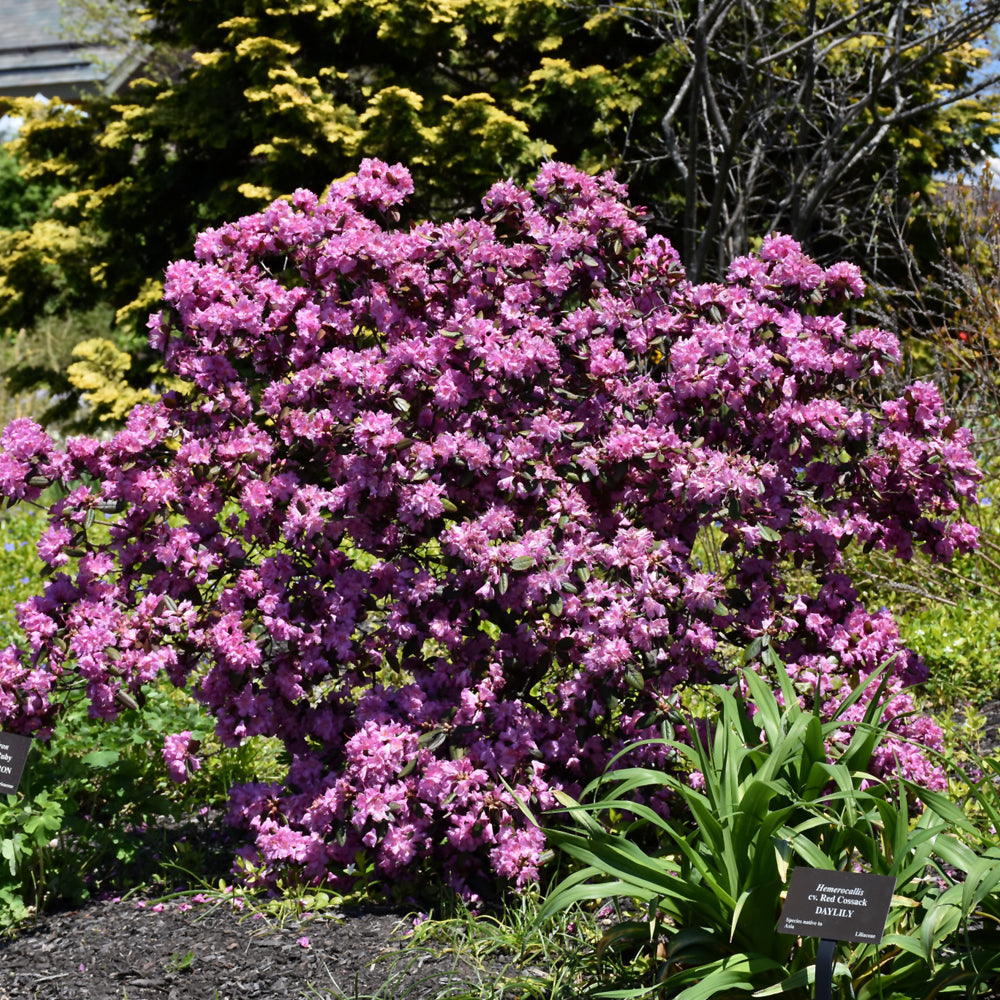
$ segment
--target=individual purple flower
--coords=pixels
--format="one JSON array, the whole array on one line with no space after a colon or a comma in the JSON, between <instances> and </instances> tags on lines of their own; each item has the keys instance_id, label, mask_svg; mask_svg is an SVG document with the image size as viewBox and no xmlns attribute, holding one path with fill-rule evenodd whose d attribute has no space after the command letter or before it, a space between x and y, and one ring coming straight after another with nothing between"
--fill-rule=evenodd
<instances>
[{"instance_id":1,"label":"individual purple flower","mask_svg":"<svg viewBox=\"0 0 1000 1000\"><path fill-rule=\"evenodd\" d=\"M198 741L194 740L191 731L184 731L177 734L173 734L165 736L162 754L170 777L173 781L181 783L187 780L191 773L200 769L201 761L194 755L198 747Z\"/></svg>"}]
</instances>

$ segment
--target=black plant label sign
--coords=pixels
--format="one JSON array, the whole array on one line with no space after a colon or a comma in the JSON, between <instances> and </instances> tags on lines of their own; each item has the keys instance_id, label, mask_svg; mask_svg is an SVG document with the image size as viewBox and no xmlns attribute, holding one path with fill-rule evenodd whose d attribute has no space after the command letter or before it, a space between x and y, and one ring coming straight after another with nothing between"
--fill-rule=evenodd
<instances>
[{"instance_id":1,"label":"black plant label sign","mask_svg":"<svg viewBox=\"0 0 1000 1000\"><path fill-rule=\"evenodd\" d=\"M793 870L786 899L778 925L778 933L840 941L879 943L883 935L895 885L894 877L841 871L830 871L799 867Z\"/></svg>"},{"instance_id":2,"label":"black plant label sign","mask_svg":"<svg viewBox=\"0 0 1000 1000\"><path fill-rule=\"evenodd\" d=\"M12 794L16 792L22 776L31 743L31 738L23 735L0 733L0 794Z\"/></svg>"}]
</instances>

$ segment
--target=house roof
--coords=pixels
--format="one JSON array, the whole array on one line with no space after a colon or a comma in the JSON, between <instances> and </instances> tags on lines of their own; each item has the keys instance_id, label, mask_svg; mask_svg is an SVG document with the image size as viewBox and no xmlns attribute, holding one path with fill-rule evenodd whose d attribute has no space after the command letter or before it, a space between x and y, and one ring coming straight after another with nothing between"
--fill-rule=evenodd
<instances>
[{"instance_id":1,"label":"house roof","mask_svg":"<svg viewBox=\"0 0 1000 1000\"><path fill-rule=\"evenodd\" d=\"M0 0L0 96L33 96L38 94L70 100L87 92L116 90L134 68L123 49L92 44L73 38L63 25L66 14L58 0Z\"/></svg>"}]
</instances>

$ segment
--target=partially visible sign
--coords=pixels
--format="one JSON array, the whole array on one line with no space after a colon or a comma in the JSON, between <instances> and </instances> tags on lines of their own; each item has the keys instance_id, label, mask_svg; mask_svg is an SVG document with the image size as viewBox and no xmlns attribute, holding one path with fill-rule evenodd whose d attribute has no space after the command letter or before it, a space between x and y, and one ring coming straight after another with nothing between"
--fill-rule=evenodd
<instances>
[{"instance_id":1,"label":"partially visible sign","mask_svg":"<svg viewBox=\"0 0 1000 1000\"><path fill-rule=\"evenodd\" d=\"M0 733L0 794L12 794L16 792L22 776L31 743L31 738L23 735Z\"/></svg>"},{"instance_id":2,"label":"partially visible sign","mask_svg":"<svg viewBox=\"0 0 1000 1000\"><path fill-rule=\"evenodd\" d=\"M840 941L879 943L883 935L895 885L893 877L841 871L831 871L799 867L793 870L786 899L778 925L778 932L803 937L812 937Z\"/></svg>"}]
</instances>

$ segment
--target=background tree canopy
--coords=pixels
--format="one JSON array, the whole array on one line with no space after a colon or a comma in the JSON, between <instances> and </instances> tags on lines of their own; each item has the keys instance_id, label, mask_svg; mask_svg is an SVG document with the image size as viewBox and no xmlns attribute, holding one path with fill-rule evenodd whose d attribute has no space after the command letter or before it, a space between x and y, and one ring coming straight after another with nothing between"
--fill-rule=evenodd
<instances>
[{"instance_id":1,"label":"background tree canopy","mask_svg":"<svg viewBox=\"0 0 1000 1000\"><path fill-rule=\"evenodd\" d=\"M777 229L791 234L821 258L851 256L870 272L884 268L886 237L879 224L928 192L933 172L982 158L997 127L984 39L1000 14L1000 2L936 3L795 0L791 4L745 0L668 0L630 5L534 0L292 0L280 5L230 0L155 0L143 5L107 0L103 6L119 32L123 7L136 13L136 32L155 54L149 73L120 96L88 98L81 107L17 105L28 122L12 149L26 179L63 190L50 207L0 235L0 325L28 327L41 312L109 303L118 311L118 345L142 354L145 317L160 296L163 267L188 251L196 232L303 187L318 189L354 170L362 155L407 163L422 195L407 211L442 219L469 210L496 177L526 178L549 155L593 171L612 166L681 252L692 278L709 277L755 238Z\"/></svg>"}]
</instances>

